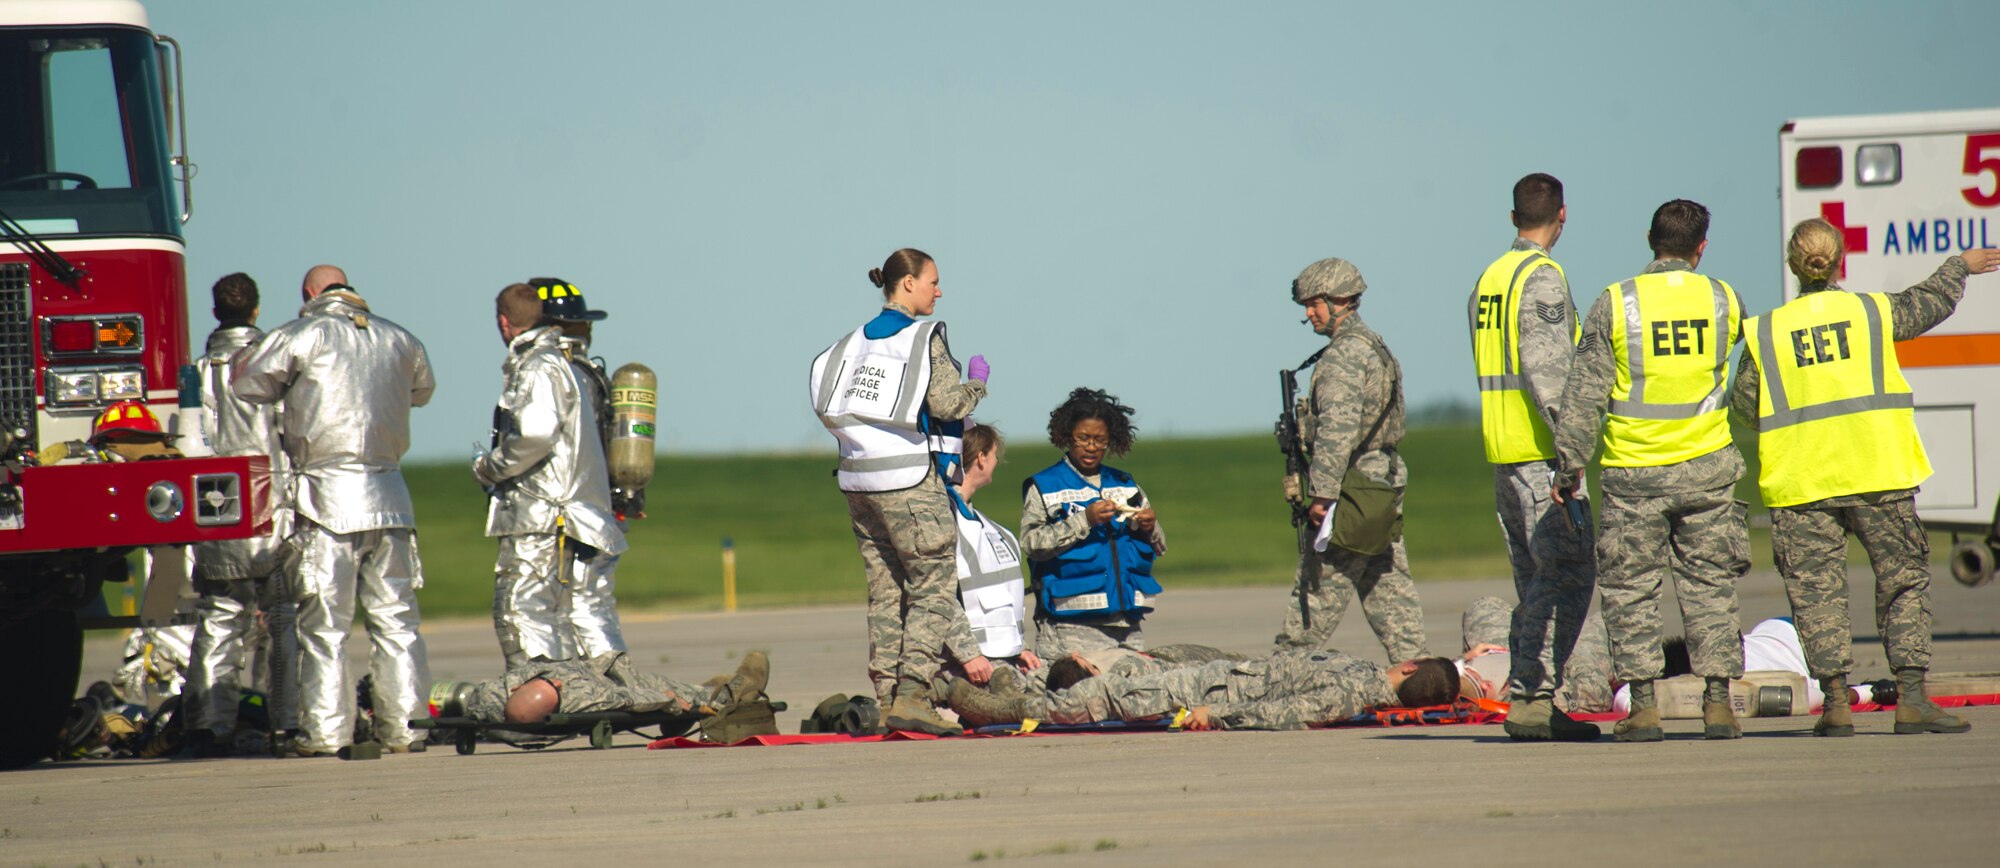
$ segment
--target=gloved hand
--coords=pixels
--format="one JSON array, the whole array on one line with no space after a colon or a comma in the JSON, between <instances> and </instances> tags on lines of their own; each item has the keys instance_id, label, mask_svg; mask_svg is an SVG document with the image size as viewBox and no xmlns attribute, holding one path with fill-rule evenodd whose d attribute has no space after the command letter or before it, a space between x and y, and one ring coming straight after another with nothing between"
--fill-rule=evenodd
<instances>
[{"instance_id":1,"label":"gloved hand","mask_svg":"<svg viewBox=\"0 0 2000 868\"><path fill-rule=\"evenodd\" d=\"M491 490L499 481L491 475L490 468L485 460L486 455L482 453L473 457L471 461L472 474L481 486Z\"/></svg>"},{"instance_id":2,"label":"gloved hand","mask_svg":"<svg viewBox=\"0 0 2000 868\"><path fill-rule=\"evenodd\" d=\"M976 380L984 384L990 377L990 366L982 355L974 355L967 361L967 377L972 380Z\"/></svg>"}]
</instances>

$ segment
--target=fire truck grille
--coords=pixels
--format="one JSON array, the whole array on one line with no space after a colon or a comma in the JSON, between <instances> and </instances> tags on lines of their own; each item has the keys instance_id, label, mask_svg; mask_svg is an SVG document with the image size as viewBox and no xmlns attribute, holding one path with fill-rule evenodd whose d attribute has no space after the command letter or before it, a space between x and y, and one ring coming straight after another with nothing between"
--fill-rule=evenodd
<instances>
[{"instance_id":1,"label":"fire truck grille","mask_svg":"<svg viewBox=\"0 0 2000 868\"><path fill-rule=\"evenodd\" d=\"M32 351L30 306L31 290L30 269L27 263L0 263L0 429L9 434L25 432L24 443L36 445L36 376Z\"/></svg>"}]
</instances>

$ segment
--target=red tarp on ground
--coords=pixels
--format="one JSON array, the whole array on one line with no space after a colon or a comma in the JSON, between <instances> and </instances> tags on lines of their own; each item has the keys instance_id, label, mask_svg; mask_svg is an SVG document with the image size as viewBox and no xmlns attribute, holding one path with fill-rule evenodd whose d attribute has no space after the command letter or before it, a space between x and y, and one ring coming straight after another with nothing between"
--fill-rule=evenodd
<instances>
[{"instance_id":1,"label":"red tarp on ground","mask_svg":"<svg viewBox=\"0 0 2000 868\"><path fill-rule=\"evenodd\" d=\"M1431 709L1390 709L1376 714L1372 722L1347 722L1326 728L1347 728L1379 726L1489 724L1504 721L1506 704L1482 701L1479 706L1438 707ZM807 734L754 736L728 745L710 743L683 737L656 740L649 745L649 749L665 749L867 743L891 741L931 741L941 737L916 733L892 732L884 735L858 736L838 734ZM2000 705L2000 694L1931 697L1937 705L1947 708ZM1032 736L1080 735L1172 731L1151 728L1038 731L1018 734ZM1576 720L1603 722L1621 720L1623 714L1608 712L1571 715ZM1864 702L1853 707L1854 712L1873 712L1894 709ZM967 734L955 738L1017 737L1012 734Z\"/></svg>"}]
</instances>

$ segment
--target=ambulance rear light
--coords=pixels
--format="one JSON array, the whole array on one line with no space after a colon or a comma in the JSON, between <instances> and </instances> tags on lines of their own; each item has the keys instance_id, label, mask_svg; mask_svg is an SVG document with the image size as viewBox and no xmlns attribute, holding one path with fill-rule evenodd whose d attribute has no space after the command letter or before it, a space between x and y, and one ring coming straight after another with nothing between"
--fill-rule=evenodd
<instances>
[{"instance_id":1,"label":"ambulance rear light","mask_svg":"<svg viewBox=\"0 0 2000 868\"><path fill-rule=\"evenodd\" d=\"M1885 186L1897 183L1901 175L1900 145L1895 143L1861 145L1856 151L1856 172L1857 184L1861 186Z\"/></svg>"},{"instance_id":2,"label":"ambulance rear light","mask_svg":"<svg viewBox=\"0 0 2000 868\"><path fill-rule=\"evenodd\" d=\"M1839 146L1816 146L1803 148L1796 152L1794 169L1795 185L1801 189L1815 189L1837 187L1842 179L1842 155Z\"/></svg>"}]
</instances>

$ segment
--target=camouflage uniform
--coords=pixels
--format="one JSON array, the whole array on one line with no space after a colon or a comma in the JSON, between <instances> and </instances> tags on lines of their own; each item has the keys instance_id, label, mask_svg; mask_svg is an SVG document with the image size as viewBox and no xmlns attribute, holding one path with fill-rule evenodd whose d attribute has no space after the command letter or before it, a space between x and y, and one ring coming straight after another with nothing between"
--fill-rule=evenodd
<instances>
[{"instance_id":1,"label":"camouflage uniform","mask_svg":"<svg viewBox=\"0 0 2000 868\"><path fill-rule=\"evenodd\" d=\"M1311 455L1307 495L1337 501L1350 462L1363 473L1395 488L1399 514L1408 471L1396 447L1406 432L1400 367L1376 333L1368 327L1357 310L1335 327L1323 356L1314 367L1309 404ZM1399 531L1387 552L1368 556L1329 545L1325 553L1302 553L1294 580L1303 578L1310 590L1311 628L1306 630L1296 606L1290 608L1275 642L1282 649L1320 648L1335 630L1351 600L1359 594L1364 614L1393 662L1426 656L1421 607L1408 567L1405 543Z\"/></svg>"},{"instance_id":2,"label":"camouflage uniform","mask_svg":"<svg viewBox=\"0 0 2000 868\"><path fill-rule=\"evenodd\" d=\"M538 677L560 682L556 713L584 713L614 711L647 712L677 708L676 697L694 707L714 702L710 689L659 675L634 671L626 653L613 651L588 658L557 661L535 661L509 668L504 676L476 683L466 701L465 713L468 718L490 722L504 722L506 701L514 690Z\"/></svg>"},{"instance_id":3,"label":"camouflage uniform","mask_svg":"<svg viewBox=\"0 0 2000 868\"><path fill-rule=\"evenodd\" d=\"M1735 585L1749 568L1746 504L1733 499L1733 485L1744 476L1744 463L1736 447L1730 445L1703 456L1664 466L1602 468L1600 482L1604 497L1597 549L1598 577L1617 679L1626 682L1657 679L1664 670L1658 602L1665 574L1671 571L1685 624L1694 673L1708 678L1740 678L1743 664ZM1623 327L1616 298L1609 290L1599 296L1585 319L1554 434L1561 482L1577 481L1596 450L1616 373L1612 330ZM1686 260L1667 258L1650 262L1644 273L1693 270Z\"/></svg>"},{"instance_id":4,"label":"camouflage uniform","mask_svg":"<svg viewBox=\"0 0 2000 868\"><path fill-rule=\"evenodd\" d=\"M1398 699L1390 688L1383 667L1339 652L1283 649L1263 658L1248 661L1220 660L1132 675L1111 671L1083 681L1054 696L1049 718L1061 724L1111 720L1136 721L1169 715L1180 709L1207 706L1217 727L1228 729L1294 729L1347 719L1370 708L1395 705Z\"/></svg>"},{"instance_id":5,"label":"camouflage uniform","mask_svg":"<svg viewBox=\"0 0 2000 868\"><path fill-rule=\"evenodd\" d=\"M1059 660L1073 652L1120 648L1144 652L1143 616L1119 614L1089 618L1055 618L1047 615L1037 606L1034 617L1037 655L1047 661ZM1090 535L1092 528L1083 510L1073 510L1062 520L1052 520L1049 507L1038 488L1031 482L1024 486L1020 540L1024 555L1033 560L1046 560L1076 545ZM1162 525L1156 521L1148 542L1154 547L1156 558L1166 555L1167 546ZM1152 500L1135 481L1132 486L1140 488L1140 503L1150 505ZM1096 485L1099 476L1077 472Z\"/></svg>"},{"instance_id":6,"label":"camouflage uniform","mask_svg":"<svg viewBox=\"0 0 2000 868\"><path fill-rule=\"evenodd\" d=\"M1603 622L1596 612L1590 610L1582 620L1574 648L1563 670L1563 680L1552 696L1561 709L1576 712L1610 712L1617 683L1614 676L1607 633ZM1495 597L1485 597L1472 601L1463 617L1462 632L1465 650L1484 644L1507 646L1518 611L1515 606Z\"/></svg>"},{"instance_id":7,"label":"camouflage uniform","mask_svg":"<svg viewBox=\"0 0 2000 868\"><path fill-rule=\"evenodd\" d=\"M1846 571L1846 534L1853 533L1867 553L1876 578L1876 624L1892 670L1928 668L1931 656L1932 619L1929 607L1929 544L1914 507L1915 488L1839 496L1804 504L1772 508L1774 560L1783 578L1812 676L1824 679L1853 671ZM1961 299L1968 273L1965 261L1954 255L1924 282L1889 296L1894 339L1901 342L1921 335L1949 317ZM1730 401L1736 417L1754 430L1759 425L1760 373L1753 353L1743 353ZM1830 282L1802 286L1801 293L1844 290Z\"/></svg>"},{"instance_id":8,"label":"camouflage uniform","mask_svg":"<svg viewBox=\"0 0 2000 868\"><path fill-rule=\"evenodd\" d=\"M868 591L869 671L878 699L887 708L900 684L923 685L925 690L944 665L943 654L962 662L981 656L958 596L956 570L957 526L944 482L934 470L920 484L904 490L883 492L844 492L867 577ZM929 348L931 377L925 396L930 418L949 421L966 418L987 390L983 381L959 379L958 367L941 335L933 335ZM912 316L910 309L892 302L885 307Z\"/></svg>"},{"instance_id":9,"label":"camouflage uniform","mask_svg":"<svg viewBox=\"0 0 2000 868\"><path fill-rule=\"evenodd\" d=\"M1549 496L1556 465L1553 459L1494 465L1496 514L1507 544L1518 601L1510 640L1495 641L1514 650L1510 679L1517 696L1533 699L1551 696L1562 683L1592 597L1596 579L1591 527L1571 530L1563 507ZM1520 364L1526 395L1553 431L1575 347L1572 339L1575 316L1566 279L1552 261L1533 268L1523 285L1518 325ZM1540 244L1517 236L1510 250L1548 252Z\"/></svg>"}]
</instances>

